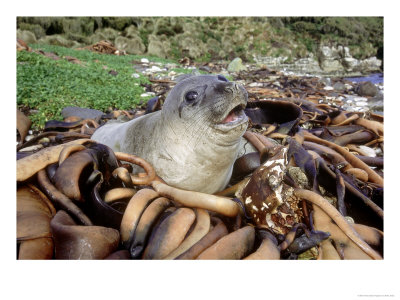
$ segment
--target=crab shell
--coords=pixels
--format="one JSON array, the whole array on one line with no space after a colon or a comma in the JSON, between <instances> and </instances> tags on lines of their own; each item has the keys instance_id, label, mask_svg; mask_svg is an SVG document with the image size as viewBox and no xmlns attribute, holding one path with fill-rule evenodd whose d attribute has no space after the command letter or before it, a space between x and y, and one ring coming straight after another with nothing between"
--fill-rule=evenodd
<instances>
[{"instance_id":1,"label":"crab shell","mask_svg":"<svg viewBox=\"0 0 400 300\"><path fill-rule=\"evenodd\" d=\"M286 172L288 161L287 154L288 150L288 146L277 145L270 153L270 158L257 169L253 173L249 180L237 191L236 195L244 204L247 212L256 226L269 228L279 233L285 234L289 231L293 224L299 222L299 216L298 212L297 201L292 195L293 189L283 183L284 176Z\"/></svg>"}]
</instances>

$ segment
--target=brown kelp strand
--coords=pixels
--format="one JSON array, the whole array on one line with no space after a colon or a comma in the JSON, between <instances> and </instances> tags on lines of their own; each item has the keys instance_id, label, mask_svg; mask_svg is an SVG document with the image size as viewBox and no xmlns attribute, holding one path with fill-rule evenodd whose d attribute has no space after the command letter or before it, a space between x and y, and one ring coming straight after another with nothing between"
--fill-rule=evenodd
<instances>
[{"instance_id":1,"label":"brown kelp strand","mask_svg":"<svg viewBox=\"0 0 400 300\"><path fill-rule=\"evenodd\" d=\"M196 259L206 259L210 260L215 259L240 259L246 257L253 250L255 237L255 229L251 226L246 226L231 233L225 236L220 239L214 244L202 252Z\"/></svg>"},{"instance_id":2,"label":"brown kelp strand","mask_svg":"<svg viewBox=\"0 0 400 300\"><path fill-rule=\"evenodd\" d=\"M153 237L150 240L143 254L143 259L162 259L166 257L180 245L184 241L185 237L191 226L195 220L195 214L193 210L189 208L179 208L165 219L159 226L156 230Z\"/></svg>"},{"instance_id":3,"label":"brown kelp strand","mask_svg":"<svg viewBox=\"0 0 400 300\"><path fill-rule=\"evenodd\" d=\"M116 152L115 154L118 159L124 161L134 164L135 164L143 168L146 172L146 176L144 177L140 177L132 175L131 176L132 181L134 184L149 185L155 178L156 174L154 169L151 165L141 158L134 155L126 154L127 153Z\"/></svg>"},{"instance_id":4,"label":"brown kelp strand","mask_svg":"<svg viewBox=\"0 0 400 300\"><path fill-rule=\"evenodd\" d=\"M121 239L123 243L127 243L128 241L134 233L139 222L140 218L146 207L150 204L152 200L156 198L159 195L154 190L148 189L142 189L136 193L130 200L124 214L121 222L121 226L120 230L121 234Z\"/></svg>"},{"instance_id":5,"label":"brown kelp strand","mask_svg":"<svg viewBox=\"0 0 400 300\"><path fill-rule=\"evenodd\" d=\"M159 197L150 203L143 213L137 225L130 242L129 246L129 250L132 258L139 258L144 250L145 247L152 229L161 215L167 208L171 206L171 202L167 198L163 197Z\"/></svg>"},{"instance_id":6,"label":"brown kelp strand","mask_svg":"<svg viewBox=\"0 0 400 300\"><path fill-rule=\"evenodd\" d=\"M382 259L382 257L377 253L363 240L359 236L349 224L332 205L329 204L324 198L317 194L313 192L302 189L296 189L294 192L296 196L305 199L322 208L343 231L350 239L354 242L366 253L371 257L375 259Z\"/></svg>"},{"instance_id":7,"label":"brown kelp strand","mask_svg":"<svg viewBox=\"0 0 400 300\"><path fill-rule=\"evenodd\" d=\"M202 238L196 243L183 253L174 259L197 259L198 255L208 248L224 236L228 234L228 230L225 224L220 219L213 217L211 220L212 229Z\"/></svg>"},{"instance_id":8,"label":"brown kelp strand","mask_svg":"<svg viewBox=\"0 0 400 300\"><path fill-rule=\"evenodd\" d=\"M340 170L336 169L335 168L336 180L336 187L337 199L337 203L338 211L344 216L348 215L347 214L345 205L344 201L345 193L345 185L344 180L340 172Z\"/></svg>"},{"instance_id":9,"label":"brown kelp strand","mask_svg":"<svg viewBox=\"0 0 400 300\"><path fill-rule=\"evenodd\" d=\"M64 148L61 152L59 158L59 165L61 165L72 153L83 150L87 150L85 149L87 148L82 145L78 144L74 144Z\"/></svg>"},{"instance_id":10,"label":"brown kelp strand","mask_svg":"<svg viewBox=\"0 0 400 300\"><path fill-rule=\"evenodd\" d=\"M347 189L358 197L368 206L381 218L383 219L383 210L369 198L364 195L364 194L351 184L345 180L344 179L344 183ZM336 175L325 163L322 159L319 159L319 166L325 170L328 173L336 180Z\"/></svg>"},{"instance_id":11,"label":"brown kelp strand","mask_svg":"<svg viewBox=\"0 0 400 300\"><path fill-rule=\"evenodd\" d=\"M92 119L83 119L85 120L81 120L74 122L70 122L54 121L50 121L46 122L45 127L45 131L54 131L52 130L59 131L67 131L71 129L78 128L82 128L80 127L86 125L90 125L95 128L99 127L98 123Z\"/></svg>"},{"instance_id":12,"label":"brown kelp strand","mask_svg":"<svg viewBox=\"0 0 400 300\"><path fill-rule=\"evenodd\" d=\"M130 199L134 194L135 196L136 191L135 189L127 188L115 188L106 192L106 193L104 196L104 201L108 203L111 203L115 201L119 201L119 200L128 198Z\"/></svg>"},{"instance_id":13,"label":"brown kelp strand","mask_svg":"<svg viewBox=\"0 0 400 300\"><path fill-rule=\"evenodd\" d=\"M66 211L76 218L80 222L85 225L92 225L92 222L78 206L72 202L73 201L56 188L50 181L47 175L45 170L38 171L38 181L40 186L43 190L53 202L57 206L62 209Z\"/></svg>"},{"instance_id":14,"label":"brown kelp strand","mask_svg":"<svg viewBox=\"0 0 400 300\"><path fill-rule=\"evenodd\" d=\"M25 185L17 189L17 244L19 244L19 248L17 254L18 259L51 259L53 256L54 245L50 228L50 222L55 213L55 209L45 195L35 187L31 185Z\"/></svg>"},{"instance_id":15,"label":"brown kelp strand","mask_svg":"<svg viewBox=\"0 0 400 300\"><path fill-rule=\"evenodd\" d=\"M67 140L82 139L86 139L90 138L90 135L77 133L73 132L63 132L63 133L56 131L47 131L49 132L44 132L38 135L33 137L28 141L22 144L17 147L17 151L19 151L25 148L35 145L36 143L40 143L41 140L47 137L48 137L50 142L52 141L54 143L59 144L67 142Z\"/></svg>"},{"instance_id":16,"label":"brown kelp strand","mask_svg":"<svg viewBox=\"0 0 400 300\"><path fill-rule=\"evenodd\" d=\"M358 155L354 155L358 158L365 163L370 166L375 167L383 168L384 164L384 162L383 157L373 157Z\"/></svg>"},{"instance_id":17,"label":"brown kelp strand","mask_svg":"<svg viewBox=\"0 0 400 300\"><path fill-rule=\"evenodd\" d=\"M120 236L118 231L114 229L98 226L88 226L76 225L72 218L63 210L59 210L51 222L51 230L54 237L55 245L55 257L58 259L104 259L117 249Z\"/></svg>"},{"instance_id":18,"label":"brown kelp strand","mask_svg":"<svg viewBox=\"0 0 400 300\"><path fill-rule=\"evenodd\" d=\"M383 178L380 176L375 172L367 165L359 159L349 152L341 147L331 142L321 139L310 134L309 134L304 138L308 141L320 143L329 147L335 150L340 154L344 156L348 162L352 164L355 167L357 167L366 171L371 181L380 185L383 186Z\"/></svg>"},{"instance_id":19,"label":"brown kelp strand","mask_svg":"<svg viewBox=\"0 0 400 300\"><path fill-rule=\"evenodd\" d=\"M183 205L192 207L203 208L209 210L231 217L236 216L239 212L239 206L235 202L228 198L219 196L211 195L203 193L183 190L172 187L157 181L153 181L152 184L153 188L161 195L169 198Z\"/></svg>"},{"instance_id":20,"label":"brown kelp strand","mask_svg":"<svg viewBox=\"0 0 400 300\"><path fill-rule=\"evenodd\" d=\"M162 259L174 259L189 249L208 233L210 228L210 217L209 213L205 210L200 208L195 209L196 215L196 222L194 228L179 246L169 254Z\"/></svg>"},{"instance_id":21,"label":"brown kelp strand","mask_svg":"<svg viewBox=\"0 0 400 300\"><path fill-rule=\"evenodd\" d=\"M261 240L260 246L251 254L244 258L244 260L277 260L281 258L280 250L277 244L277 241L274 235L267 231L263 230L259 230L257 233L258 236L260 236Z\"/></svg>"},{"instance_id":22,"label":"brown kelp strand","mask_svg":"<svg viewBox=\"0 0 400 300\"><path fill-rule=\"evenodd\" d=\"M285 250L292 244L296 237L297 231L300 229L304 231L308 237L310 236L310 232L307 229L304 223L296 223L292 228L286 235L285 240L279 245L279 249L282 251Z\"/></svg>"},{"instance_id":23,"label":"brown kelp strand","mask_svg":"<svg viewBox=\"0 0 400 300\"><path fill-rule=\"evenodd\" d=\"M35 174L40 170L51 164L56 162L59 160L59 156L64 147L68 146L72 144L83 144L88 142L92 140L86 139L80 139L68 143L56 146L49 147L17 161L17 181L23 181L29 178Z\"/></svg>"}]
</instances>

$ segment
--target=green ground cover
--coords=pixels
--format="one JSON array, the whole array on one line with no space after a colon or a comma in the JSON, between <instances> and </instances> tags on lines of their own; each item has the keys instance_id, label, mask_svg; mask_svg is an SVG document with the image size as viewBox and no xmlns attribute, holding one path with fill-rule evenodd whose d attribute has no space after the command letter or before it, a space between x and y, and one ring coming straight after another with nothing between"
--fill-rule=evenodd
<instances>
[{"instance_id":1,"label":"green ground cover","mask_svg":"<svg viewBox=\"0 0 400 300\"><path fill-rule=\"evenodd\" d=\"M60 59L56 60L34 52L18 51L17 56L17 106L37 110L37 112L29 115L35 128L42 128L47 120L61 120L61 109L70 105L97 109L105 112L109 109L131 109L151 98L139 96L146 91L141 84L149 84L148 78L140 74L139 78L132 77L132 73L138 73L133 67L132 62L143 57L133 55L119 56L95 53L85 50L76 50L57 46L43 45L31 45L35 49L56 54ZM81 64L72 63L64 57L69 56L79 59ZM116 71L117 75L108 74L112 70ZM154 57L153 61L165 61Z\"/></svg>"}]
</instances>

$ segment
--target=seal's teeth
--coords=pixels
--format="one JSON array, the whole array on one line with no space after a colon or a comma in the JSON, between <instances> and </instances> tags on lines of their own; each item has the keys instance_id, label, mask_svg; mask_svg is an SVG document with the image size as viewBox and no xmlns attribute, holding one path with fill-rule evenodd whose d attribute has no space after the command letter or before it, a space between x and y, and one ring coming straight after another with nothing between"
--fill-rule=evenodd
<instances>
[{"instance_id":1,"label":"seal's teeth","mask_svg":"<svg viewBox=\"0 0 400 300\"><path fill-rule=\"evenodd\" d=\"M232 109L226 117L221 123L224 124L231 122L233 122L239 119L240 118L240 114L243 110L243 106L241 105L239 105Z\"/></svg>"},{"instance_id":2,"label":"seal's teeth","mask_svg":"<svg viewBox=\"0 0 400 300\"><path fill-rule=\"evenodd\" d=\"M238 117L234 111L231 111L228 115L221 123L225 124L231 122L235 121L239 118Z\"/></svg>"}]
</instances>

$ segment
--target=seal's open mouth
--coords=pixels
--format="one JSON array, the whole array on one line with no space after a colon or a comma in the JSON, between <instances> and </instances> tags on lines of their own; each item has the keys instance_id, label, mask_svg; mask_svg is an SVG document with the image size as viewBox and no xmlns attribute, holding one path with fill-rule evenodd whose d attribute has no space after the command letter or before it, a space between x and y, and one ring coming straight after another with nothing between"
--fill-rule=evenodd
<instances>
[{"instance_id":1,"label":"seal's open mouth","mask_svg":"<svg viewBox=\"0 0 400 300\"><path fill-rule=\"evenodd\" d=\"M245 116L244 111L245 106L244 104L240 104L236 106L228 113L228 115L219 123L222 124L228 124L226 125L237 123L237 121L241 121Z\"/></svg>"},{"instance_id":2,"label":"seal's open mouth","mask_svg":"<svg viewBox=\"0 0 400 300\"><path fill-rule=\"evenodd\" d=\"M229 111L225 117L221 121L216 124L216 129L220 130L224 132L227 132L248 121L248 118L244 112L245 104L239 104Z\"/></svg>"},{"instance_id":3,"label":"seal's open mouth","mask_svg":"<svg viewBox=\"0 0 400 300\"><path fill-rule=\"evenodd\" d=\"M234 122L240 119L241 118L243 118L243 115L244 105L238 105L230 111L226 117L222 120L221 124L225 124Z\"/></svg>"}]
</instances>

